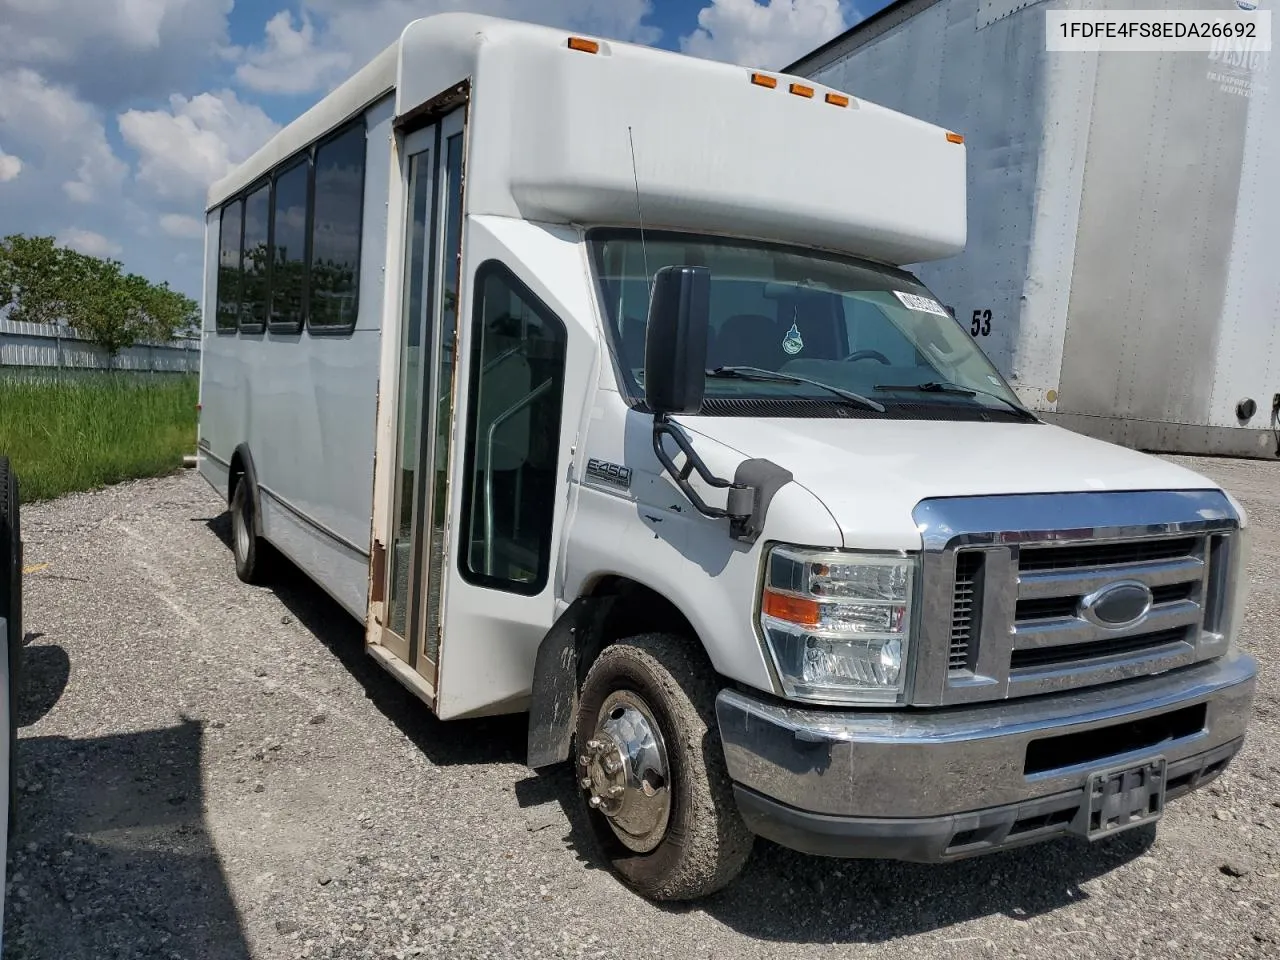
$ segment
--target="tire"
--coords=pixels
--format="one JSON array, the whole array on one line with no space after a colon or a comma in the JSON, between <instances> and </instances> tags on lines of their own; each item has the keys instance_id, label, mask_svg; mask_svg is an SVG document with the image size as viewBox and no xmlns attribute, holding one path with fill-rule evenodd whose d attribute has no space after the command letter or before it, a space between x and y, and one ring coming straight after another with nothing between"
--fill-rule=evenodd
<instances>
[{"instance_id":1,"label":"tire","mask_svg":"<svg viewBox=\"0 0 1280 960\"><path fill-rule=\"evenodd\" d=\"M245 583L259 585L267 581L269 573L270 548L268 544L255 533L255 501L248 477L242 473L237 480L231 499L231 538L237 576Z\"/></svg>"},{"instance_id":2,"label":"tire","mask_svg":"<svg viewBox=\"0 0 1280 960\"><path fill-rule=\"evenodd\" d=\"M16 789L18 712L17 705L20 684L22 645L24 638L22 611L22 570L23 564L17 475L12 471L8 458L0 457L0 615L7 623L6 649L9 679L8 700L9 705L8 782L8 830L11 835L16 821L17 794Z\"/></svg>"},{"instance_id":3,"label":"tire","mask_svg":"<svg viewBox=\"0 0 1280 960\"><path fill-rule=\"evenodd\" d=\"M575 735L575 774L594 838L620 878L643 897L659 901L695 900L724 888L736 878L749 858L754 838L738 813L723 753L713 704L720 685L696 641L665 634L645 634L606 647L587 674L580 696ZM610 752L619 743L649 742L636 734L635 716L657 725L655 740L665 755L667 775L637 775L655 753L629 750L631 760L615 773L621 754ZM665 816L653 817L647 794L630 785L638 782L642 789L647 781L657 798L665 787L670 801ZM620 726L604 734L610 716ZM607 800L609 790L621 791Z\"/></svg>"}]
</instances>

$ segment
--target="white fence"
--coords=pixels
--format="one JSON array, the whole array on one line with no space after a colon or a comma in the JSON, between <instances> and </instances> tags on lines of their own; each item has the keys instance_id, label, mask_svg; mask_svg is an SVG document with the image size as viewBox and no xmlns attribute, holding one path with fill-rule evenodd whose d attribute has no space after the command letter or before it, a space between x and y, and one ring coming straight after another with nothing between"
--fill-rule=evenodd
<instances>
[{"instance_id":1,"label":"white fence","mask_svg":"<svg viewBox=\"0 0 1280 960\"><path fill-rule=\"evenodd\" d=\"M164 344L141 344L121 350L111 363L102 348L77 334L73 328L33 323L22 323L0 318L0 369L15 367L67 369L104 369L164 372L198 372L200 364L200 339L183 339Z\"/></svg>"}]
</instances>

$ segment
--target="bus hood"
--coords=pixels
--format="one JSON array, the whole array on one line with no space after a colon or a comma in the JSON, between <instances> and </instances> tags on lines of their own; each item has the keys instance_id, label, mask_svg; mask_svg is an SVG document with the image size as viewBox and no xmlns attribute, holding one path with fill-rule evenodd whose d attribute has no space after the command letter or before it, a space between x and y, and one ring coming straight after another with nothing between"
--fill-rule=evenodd
<instances>
[{"instance_id":1,"label":"bus hood","mask_svg":"<svg viewBox=\"0 0 1280 960\"><path fill-rule=\"evenodd\" d=\"M1211 480L1164 460L1045 424L879 420L834 420L680 417L686 429L734 450L744 458L765 458L781 466L826 506L840 529L846 549L919 549L921 540L911 513L919 501L930 498L1012 494L1218 488Z\"/></svg>"}]
</instances>

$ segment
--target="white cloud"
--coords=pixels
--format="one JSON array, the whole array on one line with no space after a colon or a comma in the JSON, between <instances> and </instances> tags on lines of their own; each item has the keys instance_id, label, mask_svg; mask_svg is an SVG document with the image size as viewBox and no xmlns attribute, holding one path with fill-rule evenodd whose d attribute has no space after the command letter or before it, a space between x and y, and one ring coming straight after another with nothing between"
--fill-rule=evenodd
<instances>
[{"instance_id":1,"label":"white cloud","mask_svg":"<svg viewBox=\"0 0 1280 960\"><path fill-rule=\"evenodd\" d=\"M6 153L0 148L0 183L7 182L14 179L21 173L23 166L21 159L17 157Z\"/></svg>"},{"instance_id":2,"label":"white cloud","mask_svg":"<svg viewBox=\"0 0 1280 960\"><path fill-rule=\"evenodd\" d=\"M194 203L200 201L209 186L265 143L280 128L258 106L241 102L234 92L225 90L188 98L175 94L170 97L169 109L128 111L119 117L120 130L125 141L139 153L137 178L163 197Z\"/></svg>"},{"instance_id":3,"label":"white cloud","mask_svg":"<svg viewBox=\"0 0 1280 960\"><path fill-rule=\"evenodd\" d=\"M700 11L696 30L681 39L681 49L687 54L751 66L779 69L849 28L851 8L840 0L711 0L711 4Z\"/></svg>"},{"instance_id":4,"label":"white cloud","mask_svg":"<svg viewBox=\"0 0 1280 960\"><path fill-rule=\"evenodd\" d=\"M227 18L233 0L0 0L0 66L30 66L56 84L71 86L82 98L109 107L129 98L172 90L197 78L204 66L226 46Z\"/></svg>"},{"instance_id":5,"label":"white cloud","mask_svg":"<svg viewBox=\"0 0 1280 960\"><path fill-rule=\"evenodd\" d=\"M263 44L242 53L243 60L235 75L244 87L275 93L321 92L337 84L396 39L410 21L441 12L461 10L572 29L610 38L645 43L657 42L662 33L644 22L652 11L652 0L304 0L298 30L288 12L275 15L266 26Z\"/></svg>"},{"instance_id":6,"label":"white cloud","mask_svg":"<svg viewBox=\"0 0 1280 960\"><path fill-rule=\"evenodd\" d=\"M332 81L339 81L350 72L351 58L347 52L339 50L324 51L317 48L315 30L312 20L305 12L301 15L299 28L295 31L291 14L283 10L266 23L266 47L252 50L236 70L235 77L242 85L258 91L283 94L295 94L323 88Z\"/></svg>"},{"instance_id":7,"label":"white cloud","mask_svg":"<svg viewBox=\"0 0 1280 960\"><path fill-rule=\"evenodd\" d=\"M159 224L164 233L177 238L186 239L201 239L204 234L204 223L196 217L172 213L162 215L159 219Z\"/></svg>"},{"instance_id":8,"label":"white cloud","mask_svg":"<svg viewBox=\"0 0 1280 960\"><path fill-rule=\"evenodd\" d=\"M0 75L0 131L6 140L27 146L29 161L62 178L62 189L69 198L80 203L88 203L109 195L118 188L127 172L127 166L117 157L107 141L104 128L95 110L80 100L67 88L50 84L33 70L23 68Z\"/></svg>"},{"instance_id":9,"label":"white cloud","mask_svg":"<svg viewBox=\"0 0 1280 960\"><path fill-rule=\"evenodd\" d=\"M72 227L61 232L58 237L58 241L61 245L90 256L101 257L116 257L124 250L120 244L100 234L90 230Z\"/></svg>"}]
</instances>

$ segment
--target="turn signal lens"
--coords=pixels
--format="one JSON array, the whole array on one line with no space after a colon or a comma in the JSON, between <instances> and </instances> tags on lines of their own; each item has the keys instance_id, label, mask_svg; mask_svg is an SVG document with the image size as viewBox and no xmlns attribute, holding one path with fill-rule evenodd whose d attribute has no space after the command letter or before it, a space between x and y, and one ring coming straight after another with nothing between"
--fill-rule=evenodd
<instances>
[{"instance_id":1,"label":"turn signal lens","mask_svg":"<svg viewBox=\"0 0 1280 960\"><path fill-rule=\"evenodd\" d=\"M790 93L799 96L807 98L812 98L815 92L813 87L797 83L791 83L789 89Z\"/></svg>"},{"instance_id":2,"label":"turn signal lens","mask_svg":"<svg viewBox=\"0 0 1280 960\"><path fill-rule=\"evenodd\" d=\"M766 589L763 596L762 612L767 616L797 624L815 626L820 622L821 610L817 601L782 594Z\"/></svg>"},{"instance_id":3,"label":"turn signal lens","mask_svg":"<svg viewBox=\"0 0 1280 960\"><path fill-rule=\"evenodd\" d=\"M594 54L599 52L600 46L597 41L579 37L570 37L568 41L568 47L573 50Z\"/></svg>"},{"instance_id":4,"label":"turn signal lens","mask_svg":"<svg viewBox=\"0 0 1280 960\"><path fill-rule=\"evenodd\" d=\"M946 138L949 142L957 144L964 144L964 137L960 134L952 132L946 132Z\"/></svg>"},{"instance_id":5,"label":"turn signal lens","mask_svg":"<svg viewBox=\"0 0 1280 960\"><path fill-rule=\"evenodd\" d=\"M850 104L850 98L846 95L835 93L827 93L825 96L825 102L829 104L841 107L848 107Z\"/></svg>"},{"instance_id":6,"label":"turn signal lens","mask_svg":"<svg viewBox=\"0 0 1280 960\"><path fill-rule=\"evenodd\" d=\"M756 85L772 89L777 87L777 78L761 73L757 72L751 74L751 82Z\"/></svg>"}]
</instances>

